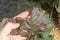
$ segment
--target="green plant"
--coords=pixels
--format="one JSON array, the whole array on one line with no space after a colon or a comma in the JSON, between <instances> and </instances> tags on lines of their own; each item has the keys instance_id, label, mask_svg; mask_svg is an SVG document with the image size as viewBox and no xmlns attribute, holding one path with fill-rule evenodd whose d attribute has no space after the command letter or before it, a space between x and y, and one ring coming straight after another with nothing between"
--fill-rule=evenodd
<instances>
[{"instance_id":1,"label":"green plant","mask_svg":"<svg viewBox=\"0 0 60 40\"><path fill-rule=\"evenodd\" d=\"M34 7L33 10L32 9L30 16L31 14L31 18L24 21L21 25L20 30L20 34L26 36L27 36L27 40L48 40L46 39L52 40L52 38L50 36L50 32L53 26L53 24L48 17L49 16L45 16L43 12L44 11L40 11L42 10L36 7ZM42 35L39 37L37 36ZM25 31L24 32L24 30L25 30ZM26 33L26 31L27 31L27 32Z\"/></svg>"},{"instance_id":2,"label":"green plant","mask_svg":"<svg viewBox=\"0 0 60 40\"><path fill-rule=\"evenodd\" d=\"M39 8L34 7L31 11L31 15L30 13L31 17L31 18L26 20L26 21L21 24L20 30L20 34L25 35L28 37L27 40L37 40L35 38L37 34L39 34L42 30L43 32L46 26L46 23L44 15L42 11L41 12L41 8L39 12ZM28 33L23 31L26 30L28 31Z\"/></svg>"}]
</instances>

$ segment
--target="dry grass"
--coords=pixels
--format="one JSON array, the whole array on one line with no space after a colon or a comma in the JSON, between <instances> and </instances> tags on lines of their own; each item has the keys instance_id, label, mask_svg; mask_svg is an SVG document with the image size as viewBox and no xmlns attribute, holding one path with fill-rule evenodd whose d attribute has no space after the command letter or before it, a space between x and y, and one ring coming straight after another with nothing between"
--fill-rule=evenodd
<instances>
[{"instance_id":1,"label":"dry grass","mask_svg":"<svg viewBox=\"0 0 60 40\"><path fill-rule=\"evenodd\" d=\"M53 40L60 40L60 30L56 27L54 27L53 29L52 27L51 34L53 38Z\"/></svg>"}]
</instances>

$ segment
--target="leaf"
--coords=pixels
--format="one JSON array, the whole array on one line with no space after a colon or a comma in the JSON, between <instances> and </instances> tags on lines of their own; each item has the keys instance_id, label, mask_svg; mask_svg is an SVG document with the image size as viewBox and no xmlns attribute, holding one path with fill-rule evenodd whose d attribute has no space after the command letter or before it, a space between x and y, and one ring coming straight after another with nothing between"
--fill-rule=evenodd
<instances>
[{"instance_id":1,"label":"leaf","mask_svg":"<svg viewBox=\"0 0 60 40\"><path fill-rule=\"evenodd\" d=\"M32 39L32 36L36 36L35 35L40 33L42 30L43 32L46 26L46 22L44 14L42 10L36 7L35 6L32 10L30 16L31 14L31 18L26 20L25 23L24 21L20 28L20 34L25 35L25 32L27 36L28 33L29 35ZM27 32L29 33L23 31L25 30L29 31Z\"/></svg>"},{"instance_id":2,"label":"leaf","mask_svg":"<svg viewBox=\"0 0 60 40\"><path fill-rule=\"evenodd\" d=\"M54 25L51 20L50 20L48 16L45 16L45 17L47 24L46 28L45 29L41 34L42 38L43 36L42 40L52 40L52 38L50 34L51 29L55 26Z\"/></svg>"},{"instance_id":3,"label":"leaf","mask_svg":"<svg viewBox=\"0 0 60 40\"><path fill-rule=\"evenodd\" d=\"M57 0L58 6L57 5L55 6L58 13L59 12L60 14L60 0L58 2Z\"/></svg>"}]
</instances>

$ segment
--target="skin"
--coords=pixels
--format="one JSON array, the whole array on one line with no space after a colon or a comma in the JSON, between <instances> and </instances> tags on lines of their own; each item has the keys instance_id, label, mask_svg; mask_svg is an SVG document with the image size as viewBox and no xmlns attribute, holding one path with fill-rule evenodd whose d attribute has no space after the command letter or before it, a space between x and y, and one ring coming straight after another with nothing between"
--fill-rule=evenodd
<instances>
[{"instance_id":1,"label":"skin","mask_svg":"<svg viewBox=\"0 0 60 40\"><path fill-rule=\"evenodd\" d=\"M14 23L8 22L4 27L0 33L0 40L26 40L26 37L19 34L17 35L13 35L9 34L13 31L12 30L16 29L21 25L18 23ZM16 17L20 17L24 19L29 18L31 17L27 15L29 15L29 13L30 12L26 11L24 12L23 12L12 18L15 19ZM17 32L16 30L15 32Z\"/></svg>"}]
</instances>

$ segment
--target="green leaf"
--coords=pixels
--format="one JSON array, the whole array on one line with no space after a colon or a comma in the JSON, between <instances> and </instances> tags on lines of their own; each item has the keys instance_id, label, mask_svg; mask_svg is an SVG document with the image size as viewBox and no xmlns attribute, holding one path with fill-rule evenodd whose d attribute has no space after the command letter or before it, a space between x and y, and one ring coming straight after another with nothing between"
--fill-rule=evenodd
<instances>
[{"instance_id":1,"label":"green leaf","mask_svg":"<svg viewBox=\"0 0 60 40\"><path fill-rule=\"evenodd\" d=\"M30 40L33 36L34 37L42 31L44 31L45 28L47 23L45 19L45 18L44 14L42 10L36 7L33 7L32 11L31 9L31 15L30 13L31 17L32 18L25 20L27 21L24 21L20 28L20 34L24 35L25 34L25 33L28 34L30 35L27 36L29 40L30 37ZM24 33L23 29L24 30L28 30L28 33L26 33L27 32Z\"/></svg>"},{"instance_id":2,"label":"green leaf","mask_svg":"<svg viewBox=\"0 0 60 40\"><path fill-rule=\"evenodd\" d=\"M50 32L54 25L51 20L50 20L48 16L46 16L47 25L45 29L46 30L42 32L41 35L43 37L42 40L52 40L52 38L50 34Z\"/></svg>"},{"instance_id":3,"label":"green leaf","mask_svg":"<svg viewBox=\"0 0 60 40\"><path fill-rule=\"evenodd\" d=\"M57 11L60 13L60 0L55 4L59 3L58 4L58 7L57 5L55 6Z\"/></svg>"}]
</instances>

